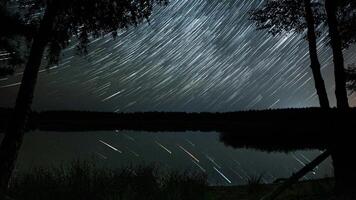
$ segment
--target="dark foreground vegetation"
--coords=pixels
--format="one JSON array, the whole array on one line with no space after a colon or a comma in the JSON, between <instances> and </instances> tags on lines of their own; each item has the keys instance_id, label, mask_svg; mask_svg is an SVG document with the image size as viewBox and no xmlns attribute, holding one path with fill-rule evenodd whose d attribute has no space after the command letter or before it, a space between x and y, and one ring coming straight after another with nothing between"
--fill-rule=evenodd
<instances>
[{"instance_id":1,"label":"dark foreground vegetation","mask_svg":"<svg viewBox=\"0 0 356 200\"><path fill-rule=\"evenodd\" d=\"M77 161L66 167L48 168L36 168L26 173L16 174L12 181L8 196L14 199L21 200L82 200L140 200L144 199L167 200L218 200L247 199L251 200L261 198L280 184L261 184L258 178L252 178L247 185L241 186L209 186L207 182L206 175L186 172L162 172L158 167L148 166L141 166L117 170L98 168L91 162ZM332 196L333 186L333 179L318 180L301 182L283 193L278 199L290 200L299 199L327 199Z\"/></svg>"},{"instance_id":2,"label":"dark foreground vegetation","mask_svg":"<svg viewBox=\"0 0 356 200\"><path fill-rule=\"evenodd\" d=\"M206 199L207 191L207 185L206 176L202 174L183 172L161 172L157 167L151 166L141 166L130 168L126 168L115 170L96 167L92 162L76 161L69 166L57 168L36 168L29 172L16 175L12 180L8 196L17 200L108 200L165 200Z\"/></svg>"}]
</instances>

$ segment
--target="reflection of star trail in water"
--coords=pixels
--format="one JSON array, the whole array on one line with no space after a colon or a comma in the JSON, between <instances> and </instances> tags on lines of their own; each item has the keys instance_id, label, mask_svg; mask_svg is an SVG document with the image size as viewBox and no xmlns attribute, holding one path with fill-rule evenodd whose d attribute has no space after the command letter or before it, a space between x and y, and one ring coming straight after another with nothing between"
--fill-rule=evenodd
<instances>
[{"instance_id":1,"label":"reflection of star trail in water","mask_svg":"<svg viewBox=\"0 0 356 200\"><path fill-rule=\"evenodd\" d=\"M7 88L15 86L19 86L21 83L22 82L18 82L16 83L10 84L1 86L0 88Z\"/></svg>"},{"instance_id":2,"label":"reflection of star trail in water","mask_svg":"<svg viewBox=\"0 0 356 200\"><path fill-rule=\"evenodd\" d=\"M99 156L101 158L105 160L108 158L102 154L98 152L95 152L95 154Z\"/></svg>"},{"instance_id":3,"label":"reflection of star trail in water","mask_svg":"<svg viewBox=\"0 0 356 200\"><path fill-rule=\"evenodd\" d=\"M61 163L66 160L70 161L79 158L89 160L94 158L97 166L111 167L116 168L125 168L137 165L149 165L153 164L162 168L162 170L177 170L181 171L190 170L197 172L207 173L209 183L214 184L230 184L216 169L231 181L231 184L245 184L253 177L257 177L263 173L263 182L270 183L281 177L287 177L301 168L303 166L295 160L292 155L288 155L281 153L277 153L273 154L241 149L226 148L223 144L219 142L217 133L145 133L140 133L129 131L122 131L118 133L114 131L110 132L100 132L64 134L57 134L40 132L30 133L26 137L22 152L20 156L20 166L24 166L25 163L41 163L49 161L49 166L57 162ZM330 160L320 166L315 172L307 175L304 179L315 178L323 178L326 174L330 174ZM299 151L295 153L296 157L302 160L301 152L308 159L312 159L319 155L320 151ZM185 140L189 140L195 144L195 148L189 145ZM125 137L125 134L135 139L135 142ZM199 162L192 157L186 152L190 152ZM118 151L123 152L118 155ZM179 144L183 149L178 146Z\"/></svg>"},{"instance_id":4,"label":"reflection of star trail in water","mask_svg":"<svg viewBox=\"0 0 356 200\"><path fill-rule=\"evenodd\" d=\"M129 140L133 141L134 143L135 141L136 140L132 137L126 134L123 134L123 136Z\"/></svg>"},{"instance_id":5,"label":"reflection of star trail in water","mask_svg":"<svg viewBox=\"0 0 356 200\"><path fill-rule=\"evenodd\" d=\"M157 141L155 141L156 144L170 154L172 154L172 152L167 148Z\"/></svg>"},{"instance_id":6,"label":"reflection of star trail in water","mask_svg":"<svg viewBox=\"0 0 356 200\"><path fill-rule=\"evenodd\" d=\"M215 167L212 168L217 172L230 184L232 183L230 179L225 176L222 172Z\"/></svg>"},{"instance_id":7,"label":"reflection of star trail in water","mask_svg":"<svg viewBox=\"0 0 356 200\"><path fill-rule=\"evenodd\" d=\"M235 174L242 180L245 178L243 177L235 170L231 168L229 169Z\"/></svg>"},{"instance_id":8,"label":"reflection of star trail in water","mask_svg":"<svg viewBox=\"0 0 356 200\"><path fill-rule=\"evenodd\" d=\"M217 164L215 160L208 155L205 155L208 160L212 163L218 168L220 169L222 167L218 164Z\"/></svg>"},{"instance_id":9,"label":"reflection of star trail in water","mask_svg":"<svg viewBox=\"0 0 356 200\"><path fill-rule=\"evenodd\" d=\"M109 144L101 140L99 140L101 143L112 149L117 152L122 153L122 151L121 151Z\"/></svg>"},{"instance_id":10,"label":"reflection of star trail in water","mask_svg":"<svg viewBox=\"0 0 356 200\"><path fill-rule=\"evenodd\" d=\"M130 151L134 156L139 157L139 154L129 149L129 153Z\"/></svg>"},{"instance_id":11,"label":"reflection of star trail in water","mask_svg":"<svg viewBox=\"0 0 356 200\"><path fill-rule=\"evenodd\" d=\"M204 173L206 173L206 169L203 168L199 163L194 160L191 161Z\"/></svg>"},{"instance_id":12,"label":"reflection of star trail in water","mask_svg":"<svg viewBox=\"0 0 356 200\"><path fill-rule=\"evenodd\" d=\"M193 159L197 162L199 163L200 162L198 158L195 157L197 156L195 156L190 152L186 149L180 145L176 145L181 149Z\"/></svg>"},{"instance_id":13,"label":"reflection of star trail in water","mask_svg":"<svg viewBox=\"0 0 356 200\"><path fill-rule=\"evenodd\" d=\"M297 157L296 156L293 152L292 155L292 157L299 163L300 163L303 167L307 164L302 161Z\"/></svg>"},{"instance_id":14,"label":"reflection of star trail in water","mask_svg":"<svg viewBox=\"0 0 356 200\"><path fill-rule=\"evenodd\" d=\"M187 140L187 144L188 142L191 146L195 147L195 144L191 141L189 139L185 139L186 142Z\"/></svg>"}]
</instances>

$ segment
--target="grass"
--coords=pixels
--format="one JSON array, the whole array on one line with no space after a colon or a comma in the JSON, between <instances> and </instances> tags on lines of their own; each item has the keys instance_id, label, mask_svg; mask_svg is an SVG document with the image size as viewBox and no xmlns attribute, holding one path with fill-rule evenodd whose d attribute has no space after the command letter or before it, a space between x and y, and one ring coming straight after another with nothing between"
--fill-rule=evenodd
<instances>
[{"instance_id":1,"label":"grass","mask_svg":"<svg viewBox=\"0 0 356 200\"><path fill-rule=\"evenodd\" d=\"M262 174L258 176L252 176L247 180L248 184L247 182L247 188L248 194L253 195L260 192L261 190L263 174Z\"/></svg>"},{"instance_id":2,"label":"grass","mask_svg":"<svg viewBox=\"0 0 356 200\"><path fill-rule=\"evenodd\" d=\"M333 199L334 180L331 178L324 178L324 179L305 181L301 181L297 183L290 188L283 192L276 200L328 200ZM212 199L217 200L236 200L234 199L243 200L260 200L264 196L272 191L281 184L257 184L253 183L242 186L231 186L227 187L221 186L210 187L212 192ZM251 194L251 186L254 192ZM253 180L258 180L256 178Z\"/></svg>"},{"instance_id":3,"label":"grass","mask_svg":"<svg viewBox=\"0 0 356 200\"><path fill-rule=\"evenodd\" d=\"M13 178L10 188L9 196L17 200L75 200L143 200L171 200L206 199L207 191L208 190L206 176L202 174L171 172L167 173L163 176L159 176L158 168L154 166L140 166L133 168L126 168L118 170L104 169L100 169L90 162L81 162L77 161L72 163L69 167L64 167L47 169L43 168L36 168L27 173L23 173Z\"/></svg>"},{"instance_id":4,"label":"grass","mask_svg":"<svg viewBox=\"0 0 356 200\"><path fill-rule=\"evenodd\" d=\"M255 200L259 199L279 185L280 184L262 184L262 176L254 176L250 178L247 185L241 186L209 186L207 182L207 178L205 174L194 173L186 171L182 172L173 171L169 172L164 172L155 166L141 166L124 168L115 170L104 168L98 168L93 162L77 161L66 167L46 168L35 168L27 172L21 173L13 177L8 195L12 198L18 200L108 200L204 200L227 200L238 199ZM320 180L299 182L291 188L284 192L278 199L282 200L321 199L328 199L332 196L333 184L333 179L328 178Z\"/></svg>"}]
</instances>

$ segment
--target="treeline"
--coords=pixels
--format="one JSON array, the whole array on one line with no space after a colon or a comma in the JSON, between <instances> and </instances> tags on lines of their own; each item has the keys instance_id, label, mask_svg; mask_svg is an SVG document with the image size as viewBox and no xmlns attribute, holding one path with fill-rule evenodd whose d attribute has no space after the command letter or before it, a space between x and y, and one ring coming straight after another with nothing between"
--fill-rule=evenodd
<instances>
[{"instance_id":1,"label":"treeline","mask_svg":"<svg viewBox=\"0 0 356 200\"><path fill-rule=\"evenodd\" d=\"M183 132L188 131L211 132L217 132L221 133L221 140L226 144L235 147L250 147L264 149L280 149L323 148L331 143L341 142L344 143L349 141L349 130L356 121L356 109L345 110L312 108L302 108L298 109L285 109L254 111L247 111L220 113L195 113L173 112L146 112L124 113L101 112L79 111L54 111L32 112L27 129L28 130L36 130L56 132L75 132L98 131L126 130L156 132ZM7 122L11 114L11 109L1 109L1 128L3 131Z\"/></svg>"},{"instance_id":2,"label":"treeline","mask_svg":"<svg viewBox=\"0 0 356 200\"><path fill-rule=\"evenodd\" d=\"M218 113L203 112L199 113L171 112L143 112L125 113L103 112L81 111L44 111L40 112L32 111L30 119L32 129L60 131L121 130L163 131L225 131L234 130L238 131L249 126L251 130L260 127L270 127L272 132L277 132L282 131L284 135L286 130L279 130L289 125L299 123L299 127L305 128L305 132L311 132L310 130L316 128L324 129L340 123L352 125L356 120L356 109L345 110L312 108L297 108L293 109L260 110ZM2 128L3 129L6 121L10 118L12 109L1 108L0 113ZM295 131L289 127L288 132L293 132ZM323 130L317 131L318 132L323 132ZM345 127L341 125L339 128Z\"/></svg>"}]
</instances>

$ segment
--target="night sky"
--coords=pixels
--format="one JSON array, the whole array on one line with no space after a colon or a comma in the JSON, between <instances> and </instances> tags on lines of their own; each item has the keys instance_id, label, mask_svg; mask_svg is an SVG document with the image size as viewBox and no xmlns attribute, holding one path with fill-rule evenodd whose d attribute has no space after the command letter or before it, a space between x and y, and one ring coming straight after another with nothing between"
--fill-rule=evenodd
<instances>
[{"instance_id":1,"label":"night sky","mask_svg":"<svg viewBox=\"0 0 356 200\"><path fill-rule=\"evenodd\" d=\"M172 0L167 7L156 9L150 22L120 32L116 41L109 37L94 40L90 43L89 54L84 57L76 56L74 45L64 51L60 64L49 69L41 69L33 106L34 110L84 110L126 112L149 111L221 112L254 109L319 106L309 66L308 46L302 35L288 33L274 38L265 31L256 31L254 25L248 19L248 12L262 4L259 0L216 1L210 0ZM266 171L273 176L286 176L319 153L318 151L302 152L287 155L281 154L269 154L247 150L234 150L219 143L217 134L189 133L154 134L148 133L118 132L103 133L60 134L52 133L31 133L26 138L20 161L26 166L41 163L50 163L77 157L87 157L93 155L111 165L120 165L124 163L151 162L157 161L171 167L187 168L187 166L206 169L212 177L211 182L229 183L219 172L226 174L232 183L242 183L245 176ZM319 40L319 57L331 104L335 105L331 51L326 44L326 34L322 34ZM21 75L20 69L15 76L0 80L0 107L13 107ZM346 64L356 63L356 47L352 47L344 53ZM323 176L331 172L328 162L316 175ZM245 174L241 171L237 174L232 172L243 168L251 170ZM350 105L356 105L356 99L354 94L350 99ZM279 169L281 162L285 166L283 170ZM213 157L221 163L214 164Z\"/></svg>"}]
</instances>

